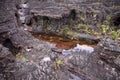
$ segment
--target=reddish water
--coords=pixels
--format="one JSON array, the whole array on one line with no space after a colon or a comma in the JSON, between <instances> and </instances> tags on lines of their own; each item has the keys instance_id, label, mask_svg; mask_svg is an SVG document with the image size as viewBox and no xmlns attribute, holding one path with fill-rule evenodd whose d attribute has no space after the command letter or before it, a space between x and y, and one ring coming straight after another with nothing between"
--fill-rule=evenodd
<instances>
[{"instance_id":1,"label":"reddish water","mask_svg":"<svg viewBox=\"0 0 120 80\"><path fill-rule=\"evenodd\" d=\"M47 41L48 42L55 43L57 48L62 49L69 49L75 46L76 46L76 44L84 45L82 44L87 45L94 47L97 45L95 44L93 44L87 43L83 41L75 40L71 40L69 39L56 36L43 35L33 34L34 36L35 37L40 40Z\"/></svg>"}]
</instances>

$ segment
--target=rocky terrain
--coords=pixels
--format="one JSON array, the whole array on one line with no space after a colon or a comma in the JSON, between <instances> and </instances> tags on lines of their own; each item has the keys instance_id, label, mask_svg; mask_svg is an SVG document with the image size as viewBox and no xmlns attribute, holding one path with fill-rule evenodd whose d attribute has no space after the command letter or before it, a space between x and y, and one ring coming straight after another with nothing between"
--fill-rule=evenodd
<instances>
[{"instance_id":1,"label":"rocky terrain","mask_svg":"<svg viewBox=\"0 0 120 80\"><path fill-rule=\"evenodd\" d=\"M99 37L95 34L101 33L103 32L99 29L103 23L105 26L107 23L111 21L111 25L115 25L118 26L119 24L119 19L116 18L119 18L119 2L116 0L117 1L112 1L112 0L108 2L104 0L97 0L99 1L93 0L86 0L88 1L82 0L78 0L72 1L74 0L69 0L61 1L63 0L41 1L31 1L29 0L28 2L28 6L31 5L29 8L29 17L27 14L26 18L25 23L29 25L31 25L33 32L41 33L45 33L47 34L51 33L59 36L63 36L67 37L71 39L84 39L84 40L88 39L92 41L98 41L99 38L101 38L101 36ZM108 18L111 17L111 20Z\"/></svg>"},{"instance_id":2,"label":"rocky terrain","mask_svg":"<svg viewBox=\"0 0 120 80\"><path fill-rule=\"evenodd\" d=\"M109 0L111 1L105 0L22 0L1 0L0 5L0 62L0 80L120 80L120 49L118 41L111 38L101 36L103 32L99 29L98 25L104 24L104 21L110 21L110 26L116 26L119 30L120 13L119 0ZM84 40L91 43L98 43L95 48L89 48L94 50L90 52L76 48L69 50L70 54L66 55L63 54L63 50L59 50L55 45L45 41L35 38L29 31L36 33L47 34L49 35L52 34L59 36L66 37L70 39ZM94 33L88 31L92 31L100 33L99 36ZM27 2L27 6L20 5ZM111 19L108 19L110 15ZM108 16L108 18L105 17Z\"/></svg>"}]
</instances>

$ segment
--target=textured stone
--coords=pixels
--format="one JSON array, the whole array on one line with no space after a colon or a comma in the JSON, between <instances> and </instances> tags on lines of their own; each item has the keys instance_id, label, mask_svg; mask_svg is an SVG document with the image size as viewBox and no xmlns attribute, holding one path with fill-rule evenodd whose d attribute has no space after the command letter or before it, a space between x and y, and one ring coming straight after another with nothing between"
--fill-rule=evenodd
<instances>
[{"instance_id":1,"label":"textured stone","mask_svg":"<svg viewBox=\"0 0 120 80\"><path fill-rule=\"evenodd\" d=\"M13 0L3 0L0 2L0 10L4 13L0 13L0 34L1 36L6 35L4 39L2 38L1 43L4 42L4 40L9 39L12 43L14 47L21 47L21 50L16 54L16 59L15 58L8 48L6 48L3 45L0 45L0 80L120 80L120 77L119 55L120 55L119 46L117 45L117 42L114 41L110 39L106 39L102 41L97 45L97 47L94 49L95 51L93 53L89 54L86 51L75 52L71 54L66 56L62 55L60 53L54 52L50 49L55 48L50 46L50 44L47 43L48 42L40 41L38 39L36 39L30 33L24 30L23 27L20 26L18 27L16 23L15 14L14 14L14 8L15 6L13 6L14 5L14 1ZM71 12L70 10L73 9L76 9L74 7L76 7L77 4L76 4L79 1L80 4L82 0L75 0L75 2L73 0L40 0L40 2L39 3L36 2L37 0L32 0L31 3L36 5L33 5L33 10L35 10L38 8L34 9L35 7L34 6L41 4L39 7L42 6L44 10L43 10L43 12L49 13L49 15L46 15L50 17L50 20L53 20L52 24L51 25L55 25L51 27L53 28L53 32L55 30L54 27L56 28L56 24L58 24L59 23L58 17L61 21L63 20L64 23L61 24L64 25L67 24L68 20L75 17L73 16L66 17L66 14L67 16L70 15ZM55 4L54 1L65 3L65 5L64 4L59 4L59 5L62 5L59 7L58 4ZM56 12L53 12L55 16L51 16L51 13L49 12L49 10L54 11L55 10ZM49 61L44 61L44 59L45 57L49 57L50 60ZM53 18L56 18L56 15L55 14L58 14L58 12L61 12L60 15L57 15L57 19L54 20L51 17ZM83 5L84 6L83 9L87 9L86 5ZM66 3L72 3L72 4L68 4L66 8ZM104 7L104 5L101 5L102 7L100 7L100 8L103 8ZM8 10L4 8L10 8L10 10ZM45 17L45 21L49 19ZM61 61L61 63L58 64L58 62L57 61ZM65 12L64 10L67 10L67 13L64 13ZM78 6L79 9L82 6ZM36 17L32 17L36 19L38 15ZM100 4L97 8L99 9ZM42 27L37 26L41 29ZM42 13L41 9L39 11ZM74 10L72 10L74 14ZM62 15L62 20L61 17L60 17ZM84 1L87 1L87 0L84 0ZM64 12L61 12L63 10ZM41 13L40 16L42 16ZM41 1L42 3L40 3ZM50 4L48 4L49 2ZM71 5L72 7L70 7ZM68 8L70 8L69 10ZM61 10L59 11L59 9ZM58 10L58 12L56 10ZM36 29L36 27L34 27ZM89 0L92 1L92 0ZM56 23L53 23L56 22ZM44 17L44 15L43 16Z\"/></svg>"},{"instance_id":2,"label":"textured stone","mask_svg":"<svg viewBox=\"0 0 120 80\"><path fill-rule=\"evenodd\" d=\"M115 12L113 8L112 10L111 7L116 6L118 6L120 3L119 4L118 0L110 0L109 2L106 0L70 0L44 0L46 1L41 0L37 0L31 1L33 0L28 0L28 4L31 5L30 8L30 12L31 14L26 18L26 22L25 23L30 25L32 27L32 31L35 32L40 33L44 33L48 34L52 33L56 35L63 36L64 36L71 39L77 39L92 40L90 41L95 40L92 42L98 42L99 40L99 38L95 36L91 35L93 34L88 35L89 33L86 34L86 33L84 29L78 28L76 27L79 27L79 24L84 25L83 27L85 28L85 27L96 32L101 33L97 26L97 24L102 24L105 20L107 15L110 15L114 13L119 10L118 8ZM65 32L68 31L69 31L69 33ZM85 34L83 34L84 32Z\"/></svg>"}]
</instances>

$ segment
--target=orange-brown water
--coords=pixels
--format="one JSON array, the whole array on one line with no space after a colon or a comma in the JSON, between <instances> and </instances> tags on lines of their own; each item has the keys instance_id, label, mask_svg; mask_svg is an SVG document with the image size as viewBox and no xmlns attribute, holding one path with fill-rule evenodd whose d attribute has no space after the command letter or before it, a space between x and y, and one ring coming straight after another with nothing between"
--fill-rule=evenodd
<instances>
[{"instance_id":1,"label":"orange-brown water","mask_svg":"<svg viewBox=\"0 0 120 80\"><path fill-rule=\"evenodd\" d=\"M88 45L94 47L97 45L95 44L91 44L84 41L76 40L72 40L65 38L64 38L57 36L43 35L44 34L40 35L41 34L37 35L39 34L33 34L33 36L40 40L47 41L48 42L55 43L57 48L62 49L69 49L75 46L76 46L76 44L84 45Z\"/></svg>"}]
</instances>

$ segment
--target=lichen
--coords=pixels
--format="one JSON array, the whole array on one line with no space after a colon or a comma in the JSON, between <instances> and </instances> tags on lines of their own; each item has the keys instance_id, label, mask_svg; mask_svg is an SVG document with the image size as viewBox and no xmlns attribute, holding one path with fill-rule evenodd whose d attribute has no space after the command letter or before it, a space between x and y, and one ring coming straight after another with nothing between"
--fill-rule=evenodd
<instances>
[{"instance_id":1,"label":"lichen","mask_svg":"<svg viewBox=\"0 0 120 80\"><path fill-rule=\"evenodd\" d=\"M78 39L79 35L78 33L74 32L69 30L69 31L66 32L66 35L71 39Z\"/></svg>"},{"instance_id":2,"label":"lichen","mask_svg":"<svg viewBox=\"0 0 120 80\"><path fill-rule=\"evenodd\" d=\"M104 3L101 2L96 2L92 3L92 5L99 5Z\"/></svg>"},{"instance_id":3,"label":"lichen","mask_svg":"<svg viewBox=\"0 0 120 80\"><path fill-rule=\"evenodd\" d=\"M82 32L88 32L89 26L90 25L86 24L80 23L79 25L78 23L75 27L77 31Z\"/></svg>"},{"instance_id":4,"label":"lichen","mask_svg":"<svg viewBox=\"0 0 120 80\"><path fill-rule=\"evenodd\" d=\"M109 8L114 9L120 9L120 6L119 5L115 6L117 5L114 5Z\"/></svg>"},{"instance_id":5,"label":"lichen","mask_svg":"<svg viewBox=\"0 0 120 80\"><path fill-rule=\"evenodd\" d=\"M63 34L67 34L65 33L69 30L68 26L63 26L65 27L61 29L60 28L59 33L65 35Z\"/></svg>"}]
</instances>

